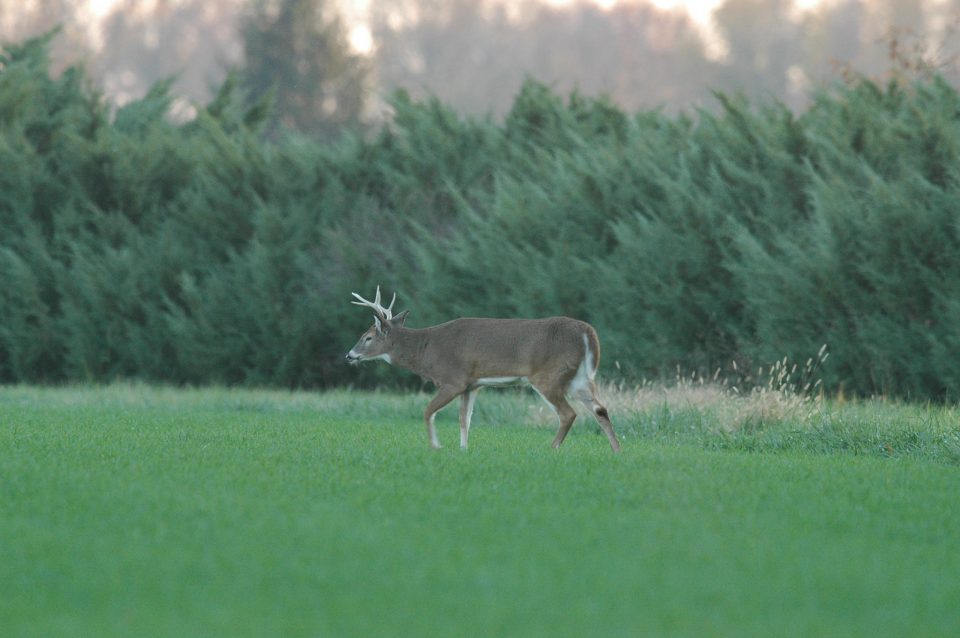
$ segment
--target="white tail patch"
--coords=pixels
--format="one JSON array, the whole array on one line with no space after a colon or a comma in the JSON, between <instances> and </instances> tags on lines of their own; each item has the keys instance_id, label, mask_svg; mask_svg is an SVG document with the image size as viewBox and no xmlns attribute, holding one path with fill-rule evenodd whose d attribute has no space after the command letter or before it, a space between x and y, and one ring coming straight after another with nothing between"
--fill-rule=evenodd
<instances>
[{"instance_id":1,"label":"white tail patch","mask_svg":"<svg viewBox=\"0 0 960 638\"><path fill-rule=\"evenodd\" d=\"M591 385L595 377L596 369L593 359L593 354L589 346L589 341L588 336L585 332L582 337L584 343L585 351L584 356L580 364L574 377L571 381L568 390L569 394L581 400L589 400L592 398Z\"/></svg>"}]
</instances>

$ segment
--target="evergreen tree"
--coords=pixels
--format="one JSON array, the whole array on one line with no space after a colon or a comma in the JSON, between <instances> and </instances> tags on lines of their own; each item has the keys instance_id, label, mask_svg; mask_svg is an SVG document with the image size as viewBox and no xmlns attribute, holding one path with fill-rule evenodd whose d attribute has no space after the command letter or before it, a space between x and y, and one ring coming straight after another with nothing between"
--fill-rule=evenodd
<instances>
[{"instance_id":1,"label":"evergreen tree","mask_svg":"<svg viewBox=\"0 0 960 638\"><path fill-rule=\"evenodd\" d=\"M362 117L367 88L368 69L361 57L351 53L342 20L334 9L334 3L323 0L255 0L241 26L245 61L240 73L245 87L254 100L262 99L264 94L272 93L274 102L273 115L265 131L274 138L284 129L294 130L325 140L333 139L345 128L358 126Z\"/></svg>"}]
</instances>

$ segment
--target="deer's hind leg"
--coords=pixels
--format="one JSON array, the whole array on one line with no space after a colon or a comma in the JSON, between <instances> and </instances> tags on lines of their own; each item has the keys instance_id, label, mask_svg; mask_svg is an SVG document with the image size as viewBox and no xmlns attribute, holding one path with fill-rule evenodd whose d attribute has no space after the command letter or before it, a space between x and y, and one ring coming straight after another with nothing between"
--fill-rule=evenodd
<instances>
[{"instance_id":1,"label":"deer's hind leg","mask_svg":"<svg viewBox=\"0 0 960 638\"><path fill-rule=\"evenodd\" d=\"M553 375L548 377L530 378L530 383L538 393L553 409L559 420L559 427L555 438L551 446L556 449L560 447L576 419L576 412L565 399L565 390L569 382L568 375L561 376Z\"/></svg>"},{"instance_id":2,"label":"deer's hind leg","mask_svg":"<svg viewBox=\"0 0 960 638\"><path fill-rule=\"evenodd\" d=\"M606 407L599 402L595 382L591 379L586 383L571 389L572 393L593 415L601 427L607 437L613 451L620 452L620 445L615 433Z\"/></svg>"}]
</instances>

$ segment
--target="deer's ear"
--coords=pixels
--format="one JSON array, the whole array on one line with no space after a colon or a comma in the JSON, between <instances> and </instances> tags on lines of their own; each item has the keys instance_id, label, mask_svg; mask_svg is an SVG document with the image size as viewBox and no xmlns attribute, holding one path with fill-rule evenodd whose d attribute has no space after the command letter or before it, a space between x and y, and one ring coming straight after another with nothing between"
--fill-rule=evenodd
<instances>
[{"instance_id":1,"label":"deer's ear","mask_svg":"<svg viewBox=\"0 0 960 638\"><path fill-rule=\"evenodd\" d=\"M405 310L399 314L390 321L391 327L402 327L409 313L409 310Z\"/></svg>"}]
</instances>

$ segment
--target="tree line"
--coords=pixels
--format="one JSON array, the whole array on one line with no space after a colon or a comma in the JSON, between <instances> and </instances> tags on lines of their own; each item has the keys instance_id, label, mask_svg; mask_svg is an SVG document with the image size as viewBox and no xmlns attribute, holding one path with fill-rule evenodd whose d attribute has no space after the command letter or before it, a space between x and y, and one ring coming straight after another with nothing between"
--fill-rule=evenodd
<instances>
[{"instance_id":1,"label":"tree line","mask_svg":"<svg viewBox=\"0 0 960 638\"><path fill-rule=\"evenodd\" d=\"M533 77L562 93L605 94L628 111L661 107L668 111L715 107L712 89L743 93L752 99L777 99L798 113L809 106L815 87L838 78L850 67L877 76L905 54L939 70L956 86L960 0L905 2L898 0L832 0L802 11L794 0L725 0L713 11L709 30L681 10L665 10L642 0L624 0L604 9L586 0L555 6L536 0L509 3L498 0L377 0L361 15L346 15L344 3L330 0L163 0L154 3L120 0L94 29L85 4L69 0L39 0L28 3L0 3L0 42L42 32L61 24L64 30L54 45L55 71L69 62L84 62L94 83L117 104L142 97L157 81L172 77L177 113L191 113L193 105L207 103L228 72L236 74L248 101L273 100L264 135L276 137L288 128L328 141L345 128L378 127L389 108L388 95L403 88L419 99L434 95L461 113L506 115L526 78ZM351 47L350 36L354 28L368 28L372 49L362 54Z\"/></svg>"},{"instance_id":2,"label":"tree line","mask_svg":"<svg viewBox=\"0 0 960 638\"><path fill-rule=\"evenodd\" d=\"M373 135L348 135L329 145L295 134L266 143L269 105L245 101L233 77L186 123L167 117L174 99L166 82L115 112L78 66L50 74L50 36L3 48L0 66L0 383L35 383L127 379L196 384L221 383L311 388L412 382L386 366L346 367L342 357L371 318L349 302L351 290L369 296L378 283L412 311L408 325L425 326L459 316L574 316L594 323L602 337L604 377L638 381L694 372L753 370L784 358L803 363L827 344L831 357L821 373L827 391L938 399L955 399L960 378L960 180L960 94L936 72L894 76L886 83L854 76L818 92L810 107L798 115L784 105L716 94L717 109L686 115L646 109L628 113L609 101L526 82L504 118L466 116L438 99L393 95L391 119Z\"/></svg>"}]
</instances>

